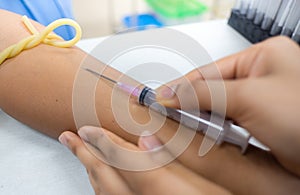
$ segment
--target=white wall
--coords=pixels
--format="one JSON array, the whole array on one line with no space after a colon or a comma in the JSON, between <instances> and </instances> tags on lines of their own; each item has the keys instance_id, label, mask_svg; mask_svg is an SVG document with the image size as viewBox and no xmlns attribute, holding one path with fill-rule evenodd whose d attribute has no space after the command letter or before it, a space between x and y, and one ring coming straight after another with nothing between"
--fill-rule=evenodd
<instances>
[{"instance_id":1,"label":"white wall","mask_svg":"<svg viewBox=\"0 0 300 195\"><path fill-rule=\"evenodd\" d=\"M139 13L150 11L146 4L144 0L73 0L74 11L76 20L80 23L83 29L84 33L84 38L93 37L104 36L113 33L115 29L119 28L121 25L121 19L126 15L131 14L135 12L141 12ZM207 5L211 7L211 11L210 15L206 15L203 19L222 18L227 18L231 7L234 4L235 0L200 0L203 2L207 3Z\"/></svg>"}]
</instances>

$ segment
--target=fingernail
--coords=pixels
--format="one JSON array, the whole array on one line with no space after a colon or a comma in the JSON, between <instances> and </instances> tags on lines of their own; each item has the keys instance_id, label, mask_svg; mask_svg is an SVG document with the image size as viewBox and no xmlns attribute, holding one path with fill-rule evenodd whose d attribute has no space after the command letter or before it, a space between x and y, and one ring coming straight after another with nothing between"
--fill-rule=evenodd
<instances>
[{"instance_id":1,"label":"fingernail","mask_svg":"<svg viewBox=\"0 0 300 195\"><path fill-rule=\"evenodd\" d=\"M95 131L95 128L97 127L85 126L81 128L80 128L78 132L78 134L81 138L82 139L87 142L91 141L89 140L89 136L87 135L91 134L91 132ZM103 130L101 128L97 128L97 135L99 135L103 133Z\"/></svg>"},{"instance_id":2,"label":"fingernail","mask_svg":"<svg viewBox=\"0 0 300 195\"><path fill-rule=\"evenodd\" d=\"M175 92L178 86L176 85L170 87L166 86L164 87L160 90L159 90L157 95L161 98L168 99L170 99L175 96Z\"/></svg>"},{"instance_id":3,"label":"fingernail","mask_svg":"<svg viewBox=\"0 0 300 195\"><path fill-rule=\"evenodd\" d=\"M87 142L89 141L89 140L85 131L86 130L80 130L79 129L78 134L81 138L82 139Z\"/></svg>"},{"instance_id":4,"label":"fingernail","mask_svg":"<svg viewBox=\"0 0 300 195\"><path fill-rule=\"evenodd\" d=\"M60 143L67 147L68 147L68 145L69 137L67 135L63 134L61 134L58 139Z\"/></svg>"},{"instance_id":5,"label":"fingernail","mask_svg":"<svg viewBox=\"0 0 300 195\"><path fill-rule=\"evenodd\" d=\"M153 135L148 131L144 131L146 132L143 132L140 138L140 140L147 150L154 150L159 148L163 145L161 143L155 135Z\"/></svg>"},{"instance_id":6,"label":"fingernail","mask_svg":"<svg viewBox=\"0 0 300 195\"><path fill-rule=\"evenodd\" d=\"M87 135L90 130L91 132L91 127L87 126L83 126L85 127L81 127L78 132L78 134L81 138L82 139L87 142L89 142L88 136Z\"/></svg>"}]
</instances>

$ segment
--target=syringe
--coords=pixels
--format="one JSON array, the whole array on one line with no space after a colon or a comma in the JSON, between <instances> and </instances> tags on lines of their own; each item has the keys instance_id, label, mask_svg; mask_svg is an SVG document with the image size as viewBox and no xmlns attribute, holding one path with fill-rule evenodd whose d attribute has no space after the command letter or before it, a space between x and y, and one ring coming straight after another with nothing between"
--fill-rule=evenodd
<instances>
[{"instance_id":1,"label":"syringe","mask_svg":"<svg viewBox=\"0 0 300 195\"><path fill-rule=\"evenodd\" d=\"M156 92L152 89L148 87L139 88L120 82L118 82L104 75L92 70L88 68L83 68L87 71L114 84L117 88L128 93L136 98L139 104L146 106L155 111L171 119L172 119L189 128L196 131L201 132L212 139L218 144L222 144L223 142L227 142L241 147L242 153L245 152L249 144L264 150L269 151L271 150L249 134L249 132L245 129L234 124L230 121L226 120L220 116L214 115L213 123L211 119L212 115L207 112L198 111L197 115L182 110L171 108L165 107L160 104L156 102Z\"/></svg>"}]
</instances>

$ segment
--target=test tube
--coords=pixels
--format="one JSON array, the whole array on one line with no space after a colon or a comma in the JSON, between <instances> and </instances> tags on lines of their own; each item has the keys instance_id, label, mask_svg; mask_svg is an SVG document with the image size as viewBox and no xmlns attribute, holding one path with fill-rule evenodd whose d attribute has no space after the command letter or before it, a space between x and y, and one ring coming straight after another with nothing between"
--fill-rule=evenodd
<instances>
[{"instance_id":1,"label":"test tube","mask_svg":"<svg viewBox=\"0 0 300 195\"><path fill-rule=\"evenodd\" d=\"M300 20L299 20L297 25L295 29L293 34L292 39L300 44Z\"/></svg>"},{"instance_id":2,"label":"test tube","mask_svg":"<svg viewBox=\"0 0 300 195\"><path fill-rule=\"evenodd\" d=\"M240 12L242 15L246 15L250 5L251 1L252 0L243 0L243 2L242 6L240 10Z\"/></svg>"},{"instance_id":3,"label":"test tube","mask_svg":"<svg viewBox=\"0 0 300 195\"><path fill-rule=\"evenodd\" d=\"M259 25L261 25L262 22L266 11L270 0L261 0L259 3L256 14L254 20L254 24Z\"/></svg>"},{"instance_id":4,"label":"test tube","mask_svg":"<svg viewBox=\"0 0 300 195\"><path fill-rule=\"evenodd\" d=\"M242 0L237 0L234 7L235 10L240 10L242 6Z\"/></svg>"},{"instance_id":5,"label":"test tube","mask_svg":"<svg viewBox=\"0 0 300 195\"><path fill-rule=\"evenodd\" d=\"M282 29L283 26L291 9L294 2L294 0L282 0L282 2L277 15L273 25L272 26L271 30L270 35L274 36L275 35L279 35L281 33Z\"/></svg>"},{"instance_id":6,"label":"test tube","mask_svg":"<svg viewBox=\"0 0 300 195\"><path fill-rule=\"evenodd\" d=\"M272 25L274 22L276 15L277 14L279 9L282 2L282 0L271 0L273 1L269 1L269 4L263 20L261 28L264 30L270 30L272 26Z\"/></svg>"},{"instance_id":7,"label":"test tube","mask_svg":"<svg viewBox=\"0 0 300 195\"><path fill-rule=\"evenodd\" d=\"M295 0L290 11L288 15L285 23L282 30L281 35L283 35L291 37L295 29L300 18L300 0Z\"/></svg>"},{"instance_id":8,"label":"test tube","mask_svg":"<svg viewBox=\"0 0 300 195\"><path fill-rule=\"evenodd\" d=\"M257 9L259 2L259 0L252 0L249 7L247 14L247 19L252 20L254 19Z\"/></svg>"},{"instance_id":9,"label":"test tube","mask_svg":"<svg viewBox=\"0 0 300 195\"><path fill-rule=\"evenodd\" d=\"M297 42L300 43L300 20L299 20L297 25L293 34L292 39Z\"/></svg>"}]
</instances>

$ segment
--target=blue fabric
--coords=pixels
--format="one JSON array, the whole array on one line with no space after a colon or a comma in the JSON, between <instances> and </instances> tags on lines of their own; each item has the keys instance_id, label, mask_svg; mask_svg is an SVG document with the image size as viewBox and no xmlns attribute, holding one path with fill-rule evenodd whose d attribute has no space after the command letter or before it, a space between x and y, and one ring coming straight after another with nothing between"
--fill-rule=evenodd
<instances>
[{"instance_id":1,"label":"blue fabric","mask_svg":"<svg viewBox=\"0 0 300 195\"><path fill-rule=\"evenodd\" d=\"M74 18L72 10L72 5L71 0L0 0L0 9L3 9L17 13L21 15L26 15L30 18L46 26L52 22L60 18L69 18L73 19ZM69 40L74 37L75 31L72 27L68 26L63 26L56 29L55 32L61 36L66 40Z\"/></svg>"}]
</instances>

